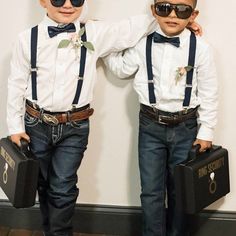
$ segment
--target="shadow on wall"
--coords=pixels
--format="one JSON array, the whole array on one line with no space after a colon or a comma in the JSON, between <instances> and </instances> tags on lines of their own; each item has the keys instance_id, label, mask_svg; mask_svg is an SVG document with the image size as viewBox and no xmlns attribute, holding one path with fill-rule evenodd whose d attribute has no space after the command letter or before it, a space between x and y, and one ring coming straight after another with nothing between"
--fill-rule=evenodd
<instances>
[{"instance_id":1,"label":"shadow on wall","mask_svg":"<svg viewBox=\"0 0 236 236\"><path fill-rule=\"evenodd\" d=\"M78 186L81 190L81 194L76 202L82 202L81 201L96 203L100 197L99 193L98 184L98 166L100 162L101 156L101 151L103 147L104 137L104 133L102 121L105 114L100 104L104 104L105 84L104 86L103 81L99 80L96 85L95 90L93 96L93 101L90 106L95 110L93 115L90 119L90 128L89 141L80 169L78 173ZM97 74L101 68L100 60L97 64ZM89 222L92 224L93 221ZM96 89L98 87L100 89Z\"/></svg>"},{"instance_id":2,"label":"shadow on wall","mask_svg":"<svg viewBox=\"0 0 236 236\"><path fill-rule=\"evenodd\" d=\"M129 152L129 158L130 156L128 168L129 172L129 193L128 197L130 202L134 202L135 199L135 205L140 205L140 197L139 197L141 192L140 181L139 173L138 156L138 144L139 122L139 105L138 96L132 87L132 90L127 98L126 106L126 110L129 118L130 124L132 128L132 132L131 139L132 139L131 146Z\"/></svg>"}]
</instances>

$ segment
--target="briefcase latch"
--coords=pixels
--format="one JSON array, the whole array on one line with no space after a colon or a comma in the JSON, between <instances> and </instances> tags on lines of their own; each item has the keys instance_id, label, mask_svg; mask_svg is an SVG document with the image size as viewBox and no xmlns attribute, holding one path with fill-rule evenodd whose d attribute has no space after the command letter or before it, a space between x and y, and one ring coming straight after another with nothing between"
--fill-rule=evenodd
<instances>
[{"instance_id":1,"label":"briefcase latch","mask_svg":"<svg viewBox=\"0 0 236 236\"><path fill-rule=\"evenodd\" d=\"M8 178L8 172L7 174L8 167L8 163L5 163L3 175L3 183L6 184L7 184Z\"/></svg>"}]
</instances>

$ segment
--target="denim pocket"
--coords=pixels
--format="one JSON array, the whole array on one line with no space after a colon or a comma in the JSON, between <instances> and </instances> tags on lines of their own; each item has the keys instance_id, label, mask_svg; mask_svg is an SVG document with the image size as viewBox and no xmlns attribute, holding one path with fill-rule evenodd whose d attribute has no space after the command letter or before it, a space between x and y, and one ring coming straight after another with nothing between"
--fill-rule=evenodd
<instances>
[{"instance_id":1,"label":"denim pocket","mask_svg":"<svg viewBox=\"0 0 236 236\"><path fill-rule=\"evenodd\" d=\"M24 120L25 122L25 126L29 127L33 127L37 125L39 123L39 119L34 117L33 117L27 113L25 113Z\"/></svg>"},{"instance_id":2,"label":"denim pocket","mask_svg":"<svg viewBox=\"0 0 236 236\"><path fill-rule=\"evenodd\" d=\"M154 122L155 124L155 121L149 117L149 116L142 112L140 112L139 115L139 121L140 127L147 128L153 124Z\"/></svg>"},{"instance_id":3,"label":"denim pocket","mask_svg":"<svg viewBox=\"0 0 236 236\"><path fill-rule=\"evenodd\" d=\"M197 123L197 119L196 118L193 118L189 119L184 122L183 121L184 126L186 129L187 130L192 132L193 131L197 129L198 124Z\"/></svg>"},{"instance_id":4,"label":"denim pocket","mask_svg":"<svg viewBox=\"0 0 236 236\"><path fill-rule=\"evenodd\" d=\"M80 129L89 129L89 120L87 119L79 121L71 121L70 124L73 128Z\"/></svg>"}]
</instances>

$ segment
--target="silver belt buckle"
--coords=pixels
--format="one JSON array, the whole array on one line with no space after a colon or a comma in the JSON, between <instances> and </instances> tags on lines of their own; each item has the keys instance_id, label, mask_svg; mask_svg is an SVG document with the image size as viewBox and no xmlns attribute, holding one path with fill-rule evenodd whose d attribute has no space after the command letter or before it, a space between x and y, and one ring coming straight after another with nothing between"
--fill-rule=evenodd
<instances>
[{"instance_id":1,"label":"silver belt buckle","mask_svg":"<svg viewBox=\"0 0 236 236\"><path fill-rule=\"evenodd\" d=\"M170 118L168 116L160 115L158 117L158 123L160 124L167 125L169 124L161 120L164 118Z\"/></svg>"},{"instance_id":2,"label":"silver belt buckle","mask_svg":"<svg viewBox=\"0 0 236 236\"><path fill-rule=\"evenodd\" d=\"M43 113L42 116L42 120L46 123L50 125L55 126L59 124L59 122L57 118L55 116L48 114Z\"/></svg>"}]
</instances>

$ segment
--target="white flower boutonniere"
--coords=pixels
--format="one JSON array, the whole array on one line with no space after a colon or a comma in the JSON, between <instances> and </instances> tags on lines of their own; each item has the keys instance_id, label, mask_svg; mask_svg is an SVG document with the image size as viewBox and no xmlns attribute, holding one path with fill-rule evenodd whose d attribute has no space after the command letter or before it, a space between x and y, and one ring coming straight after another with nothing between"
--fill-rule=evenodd
<instances>
[{"instance_id":1,"label":"white flower boutonniere","mask_svg":"<svg viewBox=\"0 0 236 236\"><path fill-rule=\"evenodd\" d=\"M178 69L176 71L176 75L175 79L176 85L183 77L183 76L187 74L187 72L191 71L191 70L195 68L191 66L186 66L184 67L178 67Z\"/></svg>"},{"instance_id":2,"label":"white flower boutonniere","mask_svg":"<svg viewBox=\"0 0 236 236\"><path fill-rule=\"evenodd\" d=\"M81 36L85 33L85 29L84 27L80 29L80 31L76 34L72 34L70 39L67 39L61 40L58 46L58 48L65 48L69 46L71 44L75 50L76 52L77 57L78 55L78 49L82 46L83 46L88 49L88 50L93 51L95 50L93 45L92 43L87 41L83 41L81 40Z\"/></svg>"}]
</instances>

